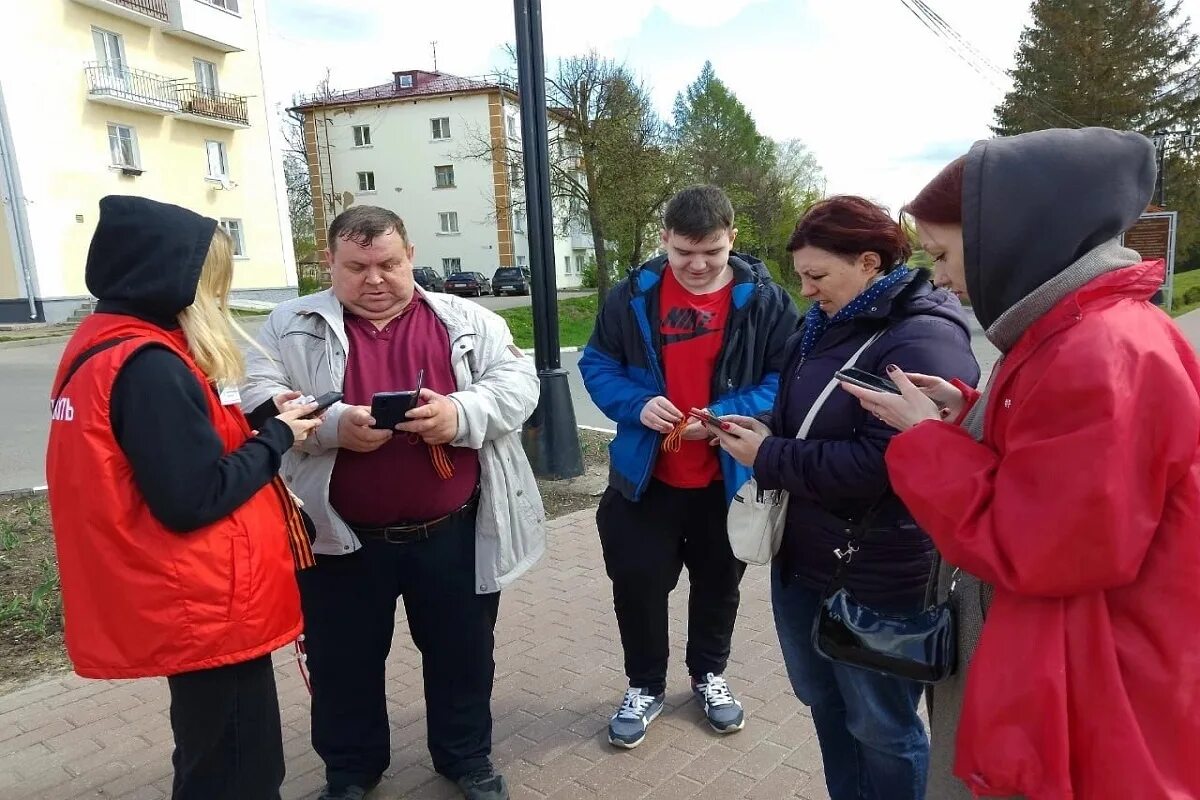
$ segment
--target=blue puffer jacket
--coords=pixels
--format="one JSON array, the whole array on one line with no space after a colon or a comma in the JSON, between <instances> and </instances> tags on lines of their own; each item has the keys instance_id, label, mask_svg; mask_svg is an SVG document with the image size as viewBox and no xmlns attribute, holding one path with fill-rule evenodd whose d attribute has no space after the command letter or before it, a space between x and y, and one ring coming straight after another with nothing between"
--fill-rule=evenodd
<instances>
[{"instance_id":1,"label":"blue puffer jacket","mask_svg":"<svg viewBox=\"0 0 1200 800\"><path fill-rule=\"evenodd\" d=\"M644 264L611 290L598 316L592 336L578 365L586 387L595 404L617 424L617 435L610 445L610 484L633 502L639 500L651 478L663 436L640 423L641 408L653 397L666 394L659 330L661 277L668 264L663 255ZM780 371L786 359L788 339L799 326L799 313L787 293L771 280L764 264L750 256L735 252L729 262L734 273L730 312L712 381L710 410L715 414L762 415L774 404ZM751 474L722 451L719 458L728 502Z\"/></svg>"},{"instance_id":2,"label":"blue puffer jacket","mask_svg":"<svg viewBox=\"0 0 1200 800\"><path fill-rule=\"evenodd\" d=\"M952 294L932 287L928 270L915 270L910 277L890 289L871 309L827 328L807 358L800 358L801 331L792 340L789 359L769 425L775 435L765 440L755 461L754 474L764 488L786 488L790 496L784 539L778 558L786 580L797 579L810 588L821 590L829 583L837 563L833 550L847 545L847 522L859 522L877 502L870 524L871 533L846 572L847 585L862 602L901 606L920 603L934 561L934 546L891 490L883 454L896 431L864 411L854 396L835 388L817 414L806 440L793 438L815 401L840 367L876 332L885 331L859 358L856 367L882 376L890 363L906 371L957 379L976 386L980 374L963 308Z\"/></svg>"}]
</instances>

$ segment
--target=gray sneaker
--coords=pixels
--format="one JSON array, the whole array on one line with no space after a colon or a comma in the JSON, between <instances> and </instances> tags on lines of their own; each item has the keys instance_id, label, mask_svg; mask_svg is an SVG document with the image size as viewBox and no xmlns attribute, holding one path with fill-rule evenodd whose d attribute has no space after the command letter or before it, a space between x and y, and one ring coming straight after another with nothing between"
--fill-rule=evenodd
<instances>
[{"instance_id":1,"label":"gray sneaker","mask_svg":"<svg viewBox=\"0 0 1200 800\"><path fill-rule=\"evenodd\" d=\"M741 730L745 723L744 709L732 694L724 677L709 672L701 682L692 678L692 688L694 696L701 706L710 725L718 733L727 734Z\"/></svg>"},{"instance_id":2,"label":"gray sneaker","mask_svg":"<svg viewBox=\"0 0 1200 800\"><path fill-rule=\"evenodd\" d=\"M626 692L620 707L610 720L608 736L610 744L627 749L633 749L641 743L651 722L660 714L664 706L665 694L653 695L645 694L641 688L630 688Z\"/></svg>"}]
</instances>

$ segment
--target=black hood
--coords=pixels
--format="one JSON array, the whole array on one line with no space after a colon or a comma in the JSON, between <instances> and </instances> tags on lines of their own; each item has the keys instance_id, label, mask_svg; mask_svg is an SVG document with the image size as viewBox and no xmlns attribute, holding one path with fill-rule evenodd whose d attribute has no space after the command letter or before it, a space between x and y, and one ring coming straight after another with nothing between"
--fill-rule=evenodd
<instances>
[{"instance_id":1,"label":"black hood","mask_svg":"<svg viewBox=\"0 0 1200 800\"><path fill-rule=\"evenodd\" d=\"M1140 134L1100 128L1053 129L977 142L968 154L963 179L963 222L965 277L974 312L985 329L990 327L1004 312L1099 245L1113 239L1131 227L1148 206L1156 180L1155 150L1150 141Z\"/></svg>"},{"instance_id":2,"label":"black hood","mask_svg":"<svg viewBox=\"0 0 1200 800\"><path fill-rule=\"evenodd\" d=\"M90 245L86 267L86 284L90 293L98 299L97 310L109 313L124 313L168 325L178 313L193 303L201 270L217 226L216 220L202 216L184 208L139 197L112 195L101 198L99 220Z\"/></svg>"}]
</instances>

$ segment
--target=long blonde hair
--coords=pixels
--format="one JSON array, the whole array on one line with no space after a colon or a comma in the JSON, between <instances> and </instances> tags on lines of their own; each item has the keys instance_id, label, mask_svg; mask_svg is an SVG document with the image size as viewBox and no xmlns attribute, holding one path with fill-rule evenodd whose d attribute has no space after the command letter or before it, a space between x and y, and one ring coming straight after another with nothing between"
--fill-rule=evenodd
<instances>
[{"instance_id":1,"label":"long blonde hair","mask_svg":"<svg viewBox=\"0 0 1200 800\"><path fill-rule=\"evenodd\" d=\"M178 320L188 342L189 349L197 365L213 381L219 384L237 384L245 377L245 362L243 354L236 341L235 335L253 344L251 337L233 319L228 304L233 278L233 244L228 234L217 226L201 271L194 302L178 314Z\"/></svg>"}]
</instances>

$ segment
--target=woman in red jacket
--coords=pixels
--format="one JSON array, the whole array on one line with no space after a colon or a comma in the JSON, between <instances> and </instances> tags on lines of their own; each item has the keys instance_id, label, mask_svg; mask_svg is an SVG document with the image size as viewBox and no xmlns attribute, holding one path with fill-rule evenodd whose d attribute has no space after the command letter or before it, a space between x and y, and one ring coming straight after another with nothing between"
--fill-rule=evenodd
<instances>
[{"instance_id":1,"label":"woman in red jacket","mask_svg":"<svg viewBox=\"0 0 1200 800\"><path fill-rule=\"evenodd\" d=\"M1021 795L1036 800L1180 800L1200 797L1200 407L1200 366L1193 350L1167 316L1149 302L1164 279L1164 265L1122 247L1117 239L1146 210L1155 182L1155 148L1139 134L1096 129L1046 131L980 142L930 183L908 207L924 247L936 260L937 281L970 298L976 315L1003 356L982 396L960 385L888 369L905 394L901 397L847 388L872 412L900 430L886 456L895 491L935 541L946 564L939 581L943 599L955 567L962 571L953 600L959 611L960 675L932 692L930 798Z\"/></svg>"},{"instance_id":2,"label":"woman in red jacket","mask_svg":"<svg viewBox=\"0 0 1200 800\"><path fill-rule=\"evenodd\" d=\"M68 343L54 382L47 468L49 499L61 575L68 653L79 675L94 678L168 677L174 738L174 800L229 798L260 800L277 797L284 772L279 710L269 653L299 636L302 621L294 569L312 564L302 516L276 473L283 454L321 422L304 419L316 406L308 405L282 413L275 407L297 395L282 395L255 414L255 433L239 408L236 387L244 369L226 304L232 281L232 243L214 221L178 207L139 198L111 196L101 200L99 221L88 256L85 282L99 303Z\"/></svg>"}]
</instances>

